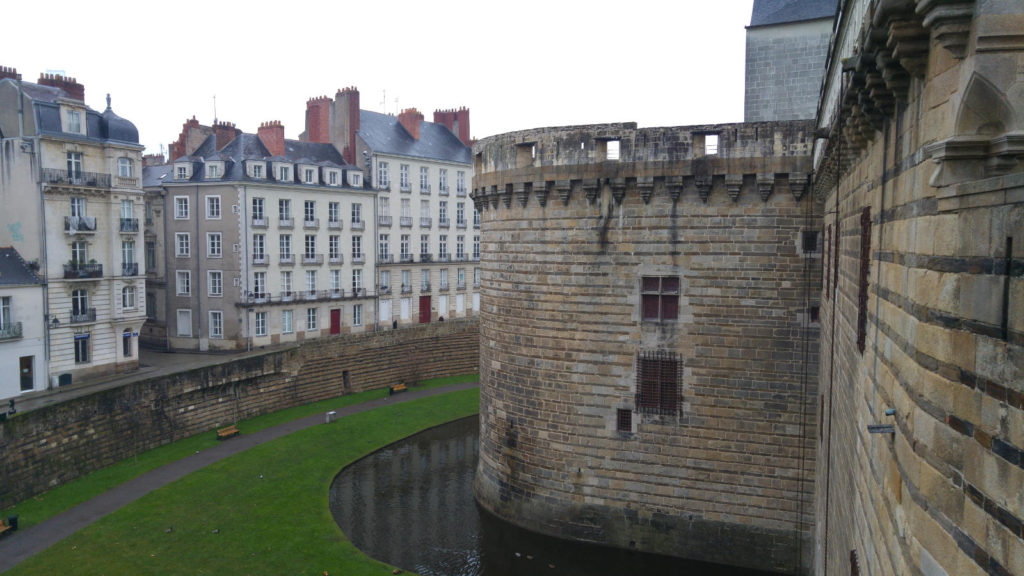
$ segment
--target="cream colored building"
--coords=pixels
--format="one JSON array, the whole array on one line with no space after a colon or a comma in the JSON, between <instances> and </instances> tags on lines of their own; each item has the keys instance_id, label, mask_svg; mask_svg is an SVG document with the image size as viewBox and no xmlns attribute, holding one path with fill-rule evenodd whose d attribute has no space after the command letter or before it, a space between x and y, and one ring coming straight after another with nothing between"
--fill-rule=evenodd
<instances>
[{"instance_id":1,"label":"cream colored building","mask_svg":"<svg viewBox=\"0 0 1024 576\"><path fill-rule=\"evenodd\" d=\"M38 83L23 82L17 74L6 68L0 83L0 125L6 154L0 180L0 199L6 207L0 229L0 243L14 247L28 261L37 263L46 287L42 315L48 327L46 334L50 383L70 384L82 376L134 369L138 366L138 335L145 319L145 284L138 262L143 241L142 230L141 147L135 125L112 112L108 95L106 111L99 113L84 104L84 88L73 79L57 75L42 75Z\"/></svg>"}]
</instances>

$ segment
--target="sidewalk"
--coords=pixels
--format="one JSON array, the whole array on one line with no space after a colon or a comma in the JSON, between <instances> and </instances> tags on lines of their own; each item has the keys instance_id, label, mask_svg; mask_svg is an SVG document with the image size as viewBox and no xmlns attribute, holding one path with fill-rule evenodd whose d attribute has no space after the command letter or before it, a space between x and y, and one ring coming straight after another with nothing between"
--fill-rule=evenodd
<instances>
[{"instance_id":1,"label":"sidewalk","mask_svg":"<svg viewBox=\"0 0 1024 576\"><path fill-rule=\"evenodd\" d=\"M324 422L324 414L319 413L250 434L245 434L218 444L214 447L169 464L133 479L33 527L19 531L0 539L0 573L9 570L24 560L42 551L105 516L163 486L213 463L256 446ZM338 418L370 410L379 407L476 387L478 383L474 382L424 390L413 390L395 397L377 399L335 410Z\"/></svg>"}]
</instances>

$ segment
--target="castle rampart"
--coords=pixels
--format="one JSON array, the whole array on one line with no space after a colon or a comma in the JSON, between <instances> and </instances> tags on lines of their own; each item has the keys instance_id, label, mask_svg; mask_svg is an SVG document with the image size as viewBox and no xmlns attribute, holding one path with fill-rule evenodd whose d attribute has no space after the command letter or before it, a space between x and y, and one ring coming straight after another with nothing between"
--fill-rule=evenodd
<instances>
[{"instance_id":1,"label":"castle rampart","mask_svg":"<svg viewBox=\"0 0 1024 576\"><path fill-rule=\"evenodd\" d=\"M476 489L480 503L504 518L536 531L592 542L791 573L806 571L812 520L820 255L820 209L807 191L813 123L796 121L638 129L631 123L524 130L481 140L474 148L474 200L482 214L481 397L481 447Z\"/></svg>"}]
</instances>

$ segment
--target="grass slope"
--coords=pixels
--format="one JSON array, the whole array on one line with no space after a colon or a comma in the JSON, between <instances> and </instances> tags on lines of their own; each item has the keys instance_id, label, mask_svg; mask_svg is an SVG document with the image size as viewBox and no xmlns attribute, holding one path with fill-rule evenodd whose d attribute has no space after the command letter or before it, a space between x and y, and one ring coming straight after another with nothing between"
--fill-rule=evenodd
<instances>
[{"instance_id":1,"label":"grass slope","mask_svg":"<svg viewBox=\"0 0 1024 576\"><path fill-rule=\"evenodd\" d=\"M221 461L147 495L14 568L8 574L17 576L71 572L81 575L118 574L347 575L389 575L392 568L366 557L351 545L333 521L328 506L329 484L341 468L377 449L423 429L478 412L479 391L468 390L385 407L343 418L333 423L303 430Z\"/></svg>"},{"instance_id":2,"label":"grass slope","mask_svg":"<svg viewBox=\"0 0 1024 576\"><path fill-rule=\"evenodd\" d=\"M0 517L5 518L15 514L19 515L19 527L23 529L31 527L136 477L164 465L216 445L216 436L211 432L204 432L151 450L89 474L71 482L38 495L0 512ZM329 399L314 403L282 410L240 422L239 427L243 434L251 433L307 416L387 396L387 389L379 389ZM479 374L469 374L428 380L416 385L416 389L437 387L479 380Z\"/></svg>"}]
</instances>

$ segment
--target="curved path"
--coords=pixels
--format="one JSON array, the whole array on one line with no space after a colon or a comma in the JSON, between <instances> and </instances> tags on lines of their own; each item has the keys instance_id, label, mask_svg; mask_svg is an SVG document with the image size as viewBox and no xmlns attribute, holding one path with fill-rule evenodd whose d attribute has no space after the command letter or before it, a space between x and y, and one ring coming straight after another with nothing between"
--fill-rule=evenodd
<instances>
[{"instance_id":1,"label":"curved path","mask_svg":"<svg viewBox=\"0 0 1024 576\"><path fill-rule=\"evenodd\" d=\"M8 570L29 557L42 551L105 516L163 486L222 459L300 430L324 423L325 413L319 413L256 432L239 436L139 476L28 529L20 530L0 540L0 573ZM396 397L377 399L337 409L337 418L374 409L386 405L477 387L478 381L422 390L411 390Z\"/></svg>"}]
</instances>

